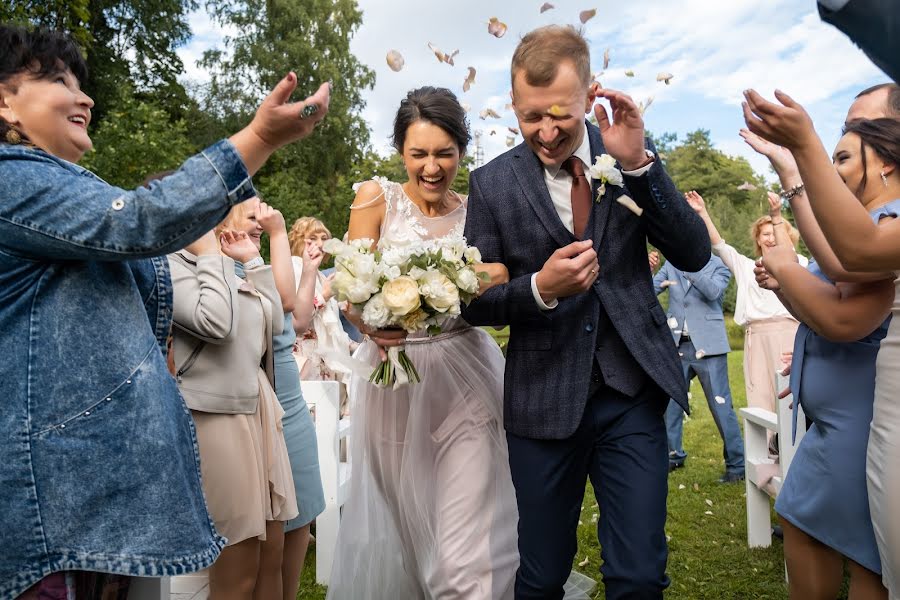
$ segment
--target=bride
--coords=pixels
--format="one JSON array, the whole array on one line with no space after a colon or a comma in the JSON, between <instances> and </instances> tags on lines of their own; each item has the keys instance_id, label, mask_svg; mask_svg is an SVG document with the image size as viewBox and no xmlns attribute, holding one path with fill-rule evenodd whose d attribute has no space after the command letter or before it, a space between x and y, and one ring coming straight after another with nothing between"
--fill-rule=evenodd
<instances>
[{"instance_id":1,"label":"bride","mask_svg":"<svg viewBox=\"0 0 900 600\"><path fill-rule=\"evenodd\" d=\"M436 337L417 332L400 341L393 332L373 331L354 356L373 368L380 362L384 346L402 342L422 381L396 390L377 388L361 377L354 377L350 387L351 412L355 425L351 443L352 478L350 496L344 508L328 594L328 599L399 598L455 598L478 599L511 598L518 561L516 500L509 469L502 413L504 357L488 333L455 318ZM401 103L394 125L393 142L407 168L408 180L402 184L380 178L358 185L349 226L349 239L370 238L380 245L463 235L467 200L450 189L470 137L462 108L450 90L425 87L411 91ZM492 277L482 288L509 280L505 266L484 264L481 268Z\"/></svg>"}]
</instances>

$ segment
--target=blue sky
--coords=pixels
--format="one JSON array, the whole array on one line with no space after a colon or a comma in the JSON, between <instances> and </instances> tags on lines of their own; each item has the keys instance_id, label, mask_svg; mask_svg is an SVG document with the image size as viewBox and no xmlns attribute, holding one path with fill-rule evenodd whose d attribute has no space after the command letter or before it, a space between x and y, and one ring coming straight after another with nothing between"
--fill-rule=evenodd
<instances>
[{"instance_id":1,"label":"blue sky","mask_svg":"<svg viewBox=\"0 0 900 600\"><path fill-rule=\"evenodd\" d=\"M645 115L646 128L656 133L673 132L681 136L698 128L710 129L714 144L727 153L747 157L757 171L769 177L766 160L756 156L736 134L743 123L740 110L741 90L752 86L769 98L778 86L807 107L829 151L836 143L846 110L858 90L888 80L842 33L818 20L814 0L635 0L617 3L606 0L554 0L554 8L540 14L541 0L459 0L438 2L423 0L358 0L365 20L351 42L351 50L377 73L376 89L363 92L368 103L362 115L370 125L372 144L383 153L390 151L388 138L394 113L408 90L425 84L449 87L469 107L471 128L481 130L487 160L506 150L507 126L517 126L512 112L503 109L509 98L509 62L521 34L546 23L579 24L579 11L597 8L597 15L583 26L591 45L593 70L601 72L603 52L609 47L611 60L607 71L598 78L605 87L626 91L638 101L654 97ZM222 36L234 33L218 29L201 11L190 18L194 37L180 52L191 78L204 80L205 74L193 64L203 50L221 43ZM430 42L447 53L459 49L454 66L440 63L426 45ZM389 69L384 56L392 49L402 53L406 66L398 73ZM510 27L504 37L498 39L487 32L487 22L495 16ZM469 65L477 69L476 81L468 93L461 90ZM501 114L501 119L480 120L478 113L489 106ZM660 71L675 75L668 86L655 80ZM636 76L624 75L630 68Z\"/></svg>"}]
</instances>

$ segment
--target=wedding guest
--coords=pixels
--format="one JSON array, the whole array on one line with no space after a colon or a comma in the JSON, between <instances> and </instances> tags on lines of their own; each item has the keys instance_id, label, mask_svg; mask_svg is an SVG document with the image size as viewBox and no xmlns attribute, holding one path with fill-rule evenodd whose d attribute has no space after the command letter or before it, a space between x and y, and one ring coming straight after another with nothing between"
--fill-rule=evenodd
<instances>
[{"instance_id":1,"label":"wedding guest","mask_svg":"<svg viewBox=\"0 0 900 600\"><path fill-rule=\"evenodd\" d=\"M83 597L82 580L89 589L102 588L103 573L162 577L200 570L213 563L225 543L210 523L201 487L193 424L166 365L165 347L172 311L171 282L165 255L193 242L224 218L230 208L255 195L250 178L276 149L309 134L328 109L328 85L303 102L286 104L297 80L291 72L263 102L249 126L188 160L174 174L146 189L126 190L111 186L75 164L92 145L88 130L93 102L80 88L87 78L86 64L72 40L61 33L0 25L0 234L0 344L7 349L26 346L31 350L9 354L0 364L0 394L4 399L0 433L0 597L37 597L47 589L62 586L71 597ZM304 106L318 106L318 112L306 119L297 118Z\"/></svg>"},{"instance_id":2,"label":"wedding guest","mask_svg":"<svg viewBox=\"0 0 900 600\"><path fill-rule=\"evenodd\" d=\"M754 247L754 258L743 255L723 239L707 210L703 197L694 190L684 194L688 203L697 213L705 223L712 245L713 252L720 257L736 279L736 298L734 321L744 329L743 368L747 405L776 412L775 399L778 392L776 386L777 372L781 370L781 356L793 348L794 338L799 323L782 304L774 293L757 285L754 271L756 258L762 257L763 248L775 246L774 227L784 227L789 238L796 247L800 234L781 216L781 198L774 194L770 195L770 213L759 218L751 225L750 234ZM807 264L806 258L798 255L798 259L803 266Z\"/></svg>"},{"instance_id":3,"label":"wedding guest","mask_svg":"<svg viewBox=\"0 0 900 600\"><path fill-rule=\"evenodd\" d=\"M667 261L653 278L656 295L669 289L668 323L679 354L682 371L687 387L695 376L699 379L723 444L725 471L718 481L722 483L731 483L743 480L745 474L743 441L732 401L729 382L727 354L730 350L722 307L724 294L732 274L719 257L712 256L705 266L698 272L683 272ZM683 467L687 456L682 442L684 410L680 404L670 399L665 416L669 453L669 471Z\"/></svg>"},{"instance_id":4,"label":"wedding guest","mask_svg":"<svg viewBox=\"0 0 900 600\"><path fill-rule=\"evenodd\" d=\"M812 424L801 441L775 506L784 530L785 554L792 598L834 598L841 588L843 559L848 561L850 573L850 597L888 598L880 576L888 562L880 559L870 511L870 500L866 482L866 449L870 436L879 435L880 415L872 410L876 394L876 356L887 333L894 292L893 275L874 282L854 283L832 282L812 260L807 271L798 264L789 242L779 227L776 247L764 250L760 282L777 291L783 302L801 321L796 338L791 371L791 390L796 400L795 411L800 405ZM829 182L832 188L842 184L853 191L846 199L863 206L878 229L891 227L900 210L900 177L896 174L900 161L900 122L889 119L851 121L833 153L834 169L840 179ZM883 366L879 361L878 384L881 388L896 364ZM876 172L891 165L891 179L886 186ZM879 510L878 498L871 498L873 515ZM823 180L822 172L805 181Z\"/></svg>"}]
</instances>

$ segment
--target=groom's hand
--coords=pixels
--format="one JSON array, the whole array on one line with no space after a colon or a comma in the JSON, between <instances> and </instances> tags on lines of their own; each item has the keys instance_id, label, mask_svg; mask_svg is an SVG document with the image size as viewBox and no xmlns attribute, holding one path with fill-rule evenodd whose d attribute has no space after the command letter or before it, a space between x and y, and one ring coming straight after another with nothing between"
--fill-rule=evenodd
<instances>
[{"instance_id":1,"label":"groom's hand","mask_svg":"<svg viewBox=\"0 0 900 600\"><path fill-rule=\"evenodd\" d=\"M556 250L544 264L541 270L537 273L536 280L537 288L544 302L552 302L559 298L571 296L588 290L598 276L599 268L596 252L593 248L592 239L575 242Z\"/></svg>"},{"instance_id":2,"label":"groom's hand","mask_svg":"<svg viewBox=\"0 0 900 600\"><path fill-rule=\"evenodd\" d=\"M644 124L640 110L631 97L619 91L601 88L597 86L590 91L595 98L605 98L609 101L612 112L612 122L603 104L595 104L594 111L606 151L619 162L623 170L632 171L646 165L648 160L644 144Z\"/></svg>"}]
</instances>

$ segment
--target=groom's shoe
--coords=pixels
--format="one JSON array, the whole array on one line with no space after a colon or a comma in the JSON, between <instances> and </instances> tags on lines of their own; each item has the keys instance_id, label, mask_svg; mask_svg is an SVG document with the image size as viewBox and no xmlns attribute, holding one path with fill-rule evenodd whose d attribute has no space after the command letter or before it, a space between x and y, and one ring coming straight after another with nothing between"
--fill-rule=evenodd
<instances>
[{"instance_id":1,"label":"groom's shoe","mask_svg":"<svg viewBox=\"0 0 900 600\"><path fill-rule=\"evenodd\" d=\"M719 483L727 484L728 483L734 483L745 480L745 471L743 470L730 472L731 471L726 471L718 480Z\"/></svg>"},{"instance_id":2,"label":"groom's shoe","mask_svg":"<svg viewBox=\"0 0 900 600\"><path fill-rule=\"evenodd\" d=\"M673 471L684 467L684 459L680 460L669 460L669 470L670 474Z\"/></svg>"}]
</instances>

